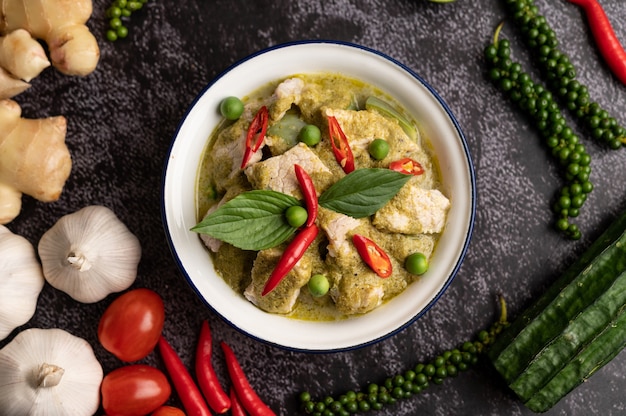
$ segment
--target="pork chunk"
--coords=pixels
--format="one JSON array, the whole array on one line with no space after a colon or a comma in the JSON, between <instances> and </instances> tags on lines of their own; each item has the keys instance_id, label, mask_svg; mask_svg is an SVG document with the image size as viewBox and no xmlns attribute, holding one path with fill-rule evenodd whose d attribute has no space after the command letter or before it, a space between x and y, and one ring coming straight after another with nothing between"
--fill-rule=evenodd
<instances>
[{"instance_id":1,"label":"pork chunk","mask_svg":"<svg viewBox=\"0 0 626 416\"><path fill-rule=\"evenodd\" d=\"M315 153L309 149L307 145L300 143L281 155L275 156L249 166L245 171L246 176L255 189L266 189L284 193L297 197L301 196L298 182L293 168L294 164L299 164L311 175L316 173L331 176L331 172L323 163Z\"/></svg>"},{"instance_id":2,"label":"pork chunk","mask_svg":"<svg viewBox=\"0 0 626 416\"><path fill-rule=\"evenodd\" d=\"M245 151L245 146L247 131L247 126L254 116L247 106L244 113L240 119L229 127L225 129L217 136L216 141L213 146L213 150L210 154L211 160L208 165L214 170L213 176L216 180L217 191L222 193L228 190L228 182L234 178L239 172ZM264 140L259 149L251 155L249 165L261 160L265 142Z\"/></svg>"},{"instance_id":3,"label":"pork chunk","mask_svg":"<svg viewBox=\"0 0 626 416\"><path fill-rule=\"evenodd\" d=\"M356 166L387 167L390 162L408 157L413 159L420 163L424 169L424 174L413 178L424 188L434 188L436 176L428 153L416 142L409 138L399 124L395 120L382 116L379 112L362 110L358 111L325 108L324 113L328 116L333 116L337 119L351 146L355 159ZM368 149L370 143L377 138L381 138L388 142L390 149L389 154L380 163L372 162Z\"/></svg>"},{"instance_id":4,"label":"pork chunk","mask_svg":"<svg viewBox=\"0 0 626 416\"><path fill-rule=\"evenodd\" d=\"M270 313L286 314L292 311L295 305L301 289L308 281L311 276L312 264L312 260L306 253L289 273L284 278L274 290L264 296L261 295L264 287L277 262L282 254L282 250L275 247L269 249L263 250L258 253L251 272L252 282L244 291L244 295L247 299L258 307Z\"/></svg>"},{"instance_id":5,"label":"pork chunk","mask_svg":"<svg viewBox=\"0 0 626 416\"><path fill-rule=\"evenodd\" d=\"M299 104L305 84L303 80L299 78L289 78L279 84L275 90L272 98L272 102L268 109L270 119L275 121L280 120L291 107Z\"/></svg>"},{"instance_id":6,"label":"pork chunk","mask_svg":"<svg viewBox=\"0 0 626 416\"><path fill-rule=\"evenodd\" d=\"M388 232L409 234L432 233L439 233L443 230L450 205L450 201L437 189L424 189L416 185L413 181L409 181L389 203L376 212L373 219L374 226L381 230Z\"/></svg>"},{"instance_id":7,"label":"pork chunk","mask_svg":"<svg viewBox=\"0 0 626 416\"><path fill-rule=\"evenodd\" d=\"M354 277L343 278L335 288L330 292L336 306L339 311L348 315L362 314L371 311L382 304L384 294L384 290L380 281L381 279L370 271L367 276L361 275Z\"/></svg>"},{"instance_id":8,"label":"pork chunk","mask_svg":"<svg viewBox=\"0 0 626 416\"><path fill-rule=\"evenodd\" d=\"M350 241L350 233L362 224L363 220L356 219L340 213L320 207L318 217L320 227L325 234L328 240L328 244L327 249L330 256L335 257L349 255L352 245Z\"/></svg>"}]
</instances>

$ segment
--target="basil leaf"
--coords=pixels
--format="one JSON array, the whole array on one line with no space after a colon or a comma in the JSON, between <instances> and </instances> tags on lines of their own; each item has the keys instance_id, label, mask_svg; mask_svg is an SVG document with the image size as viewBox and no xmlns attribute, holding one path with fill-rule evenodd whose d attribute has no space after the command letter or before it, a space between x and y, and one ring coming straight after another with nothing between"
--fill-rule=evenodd
<instances>
[{"instance_id":1,"label":"basil leaf","mask_svg":"<svg viewBox=\"0 0 626 416\"><path fill-rule=\"evenodd\" d=\"M289 195L269 190L253 190L241 194L224 204L207 216L198 224L191 228L192 231L208 235L244 250L252 250L256 251L276 246L287 240L297 230L288 224L284 218L284 212L288 207L301 204L299 200Z\"/></svg>"},{"instance_id":2,"label":"basil leaf","mask_svg":"<svg viewBox=\"0 0 626 416\"><path fill-rule=\"evenodd\" d=\"M388 169L376 168L368 168L364 169L357 169L334 184L319 197L319 204L325 208L356 218L362 218L372 215L394 197L411 176Z\"/></svg>"}]
</instances>

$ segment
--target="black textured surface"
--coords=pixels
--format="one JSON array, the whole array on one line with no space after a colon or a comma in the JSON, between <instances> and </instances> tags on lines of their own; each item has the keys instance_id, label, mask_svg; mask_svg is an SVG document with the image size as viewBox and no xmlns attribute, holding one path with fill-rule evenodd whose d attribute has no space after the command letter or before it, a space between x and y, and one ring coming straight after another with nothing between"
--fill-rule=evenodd
<instances>
[{"instance_id":1,"label":"black textured surface","mask_svg":"<svg viewBox=\"0 0 626 416\"><path fill-rule=\"evenodd\" d=\"M26 118L63 114L69 119L67 141L75 164L60 201L46 205L25 197L21 215L7 227L35 242L61 216L93 203L111 207L141 240L143 255L135 287L149 287L163 295L166 307L165 335L190 365L201 320L209 319L215 340L226 340L235 351L255 388L279 415L297 415L296 394L307 389L316 397L344 392L404 370L453 346L489 325L497 314L496 294L504 294L513 317L537 295L625 208L625 150L610 151L586 140L592 159L594 189L579 218L584 239L570 243L551 231L552 216L548 204L560 182L553 164L533 128L485 78L482 52L505 13L500 1L459 1L449 4L433 4L424 0L294 1L224 1L182 0L174 3L151 0L143 10L133 15L128 39L113 44L104 41L106 0L96 0L90 25L100 40L101 58L97 71L85 78L70 78L50 68L32 82L33 88L17 97ZM160 216L160 183L165 154L181 117L198 92L219 73L244 56L274 44L301 39L335 39L353 42L377 49L406 64L433 85L456 115L468 139L475 165L478 193L478 206L474 235L464 265L445 295L425 316L394 337L357 351L315 355L286 351L258 343L225 324L198 300L172 261L165 241ZM525 415L532 414L508 392L486 363L481 362L477 367L383 411L379 415ZM592 96L625 124L626 88L617 82L600 60L579 9L563 1L536 0L540 10L552 25ZM115 296L84 306L46 284L33 319L0 343L1 347L25 327L61 327L90 341L106 372L123 365L98 344L96 330L99 317ZM548 413L549 415L617 415L626 413L626 356L622 353ZM620 0L602 0L620 38L626 40L626 8ZM510 23L503 31L511 40L515 58L528 63L528 57ZM220 350L215 351L215 366L225 384L227 379ZM158 354L153 353L142 361L162 367ZM170 403L180 404L174 395Z\"/></svg>"}]
</instances>

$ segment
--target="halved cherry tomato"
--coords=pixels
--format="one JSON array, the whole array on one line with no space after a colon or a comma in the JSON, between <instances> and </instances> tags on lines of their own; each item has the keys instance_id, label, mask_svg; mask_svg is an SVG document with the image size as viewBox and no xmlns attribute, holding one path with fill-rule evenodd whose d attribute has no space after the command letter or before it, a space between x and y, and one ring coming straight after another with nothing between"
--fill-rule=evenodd
<instances>
[{"instance_id":1,"label":"halved cherry tomato","mask_svg":"<svg viewBox=\"0 0 626 416\"><path fill-rule=\"evenodd\" d=\"M424 173L424 169L420 163L412 159L407 157L393 162L389 165L389 169L405 174L420 175Z\"/></svg>"},{"instance_id":2,"label":"halved cherry tomato","mask_svg":"<svg viewBox=\"0 0 626 416\"><path fill-rule=\"evenodd\" d=\"M352 240L359 254L365 263L379 276L384 278L389 277L392 273L392 264L387 254L373 241L359 234L354 234Z\"/></svg>"},{"instance_id":3,"label":"halved cherry tomato","mask_svg":"<svg viewBox=\"0 0 626 416\"><path fill-rule=\"evenodd\" d=\"M171 406L161 406L152 413L151 416L186 416L185 412L182 410L178 408Z\"/></svg>"},{"instance_id":4,"label":"halved cherry tomato","mask_svg":"<svg viewBox=\"0 0 626 416\"><path fill-rule=\"evenodd\" d=\"M171 387L164 373L152 366L141 364L134 364L121 367L109 373L104 377L101 385L102 405L106 414L110 416L127 416L146 415L163 405L171 395Z\"/></svg>"},{"instance_id":5,"label":"halved cherry tomato","mask_svg":"<svg viewBox=\"0 0 626 416\"><path fill-rule=\"evenodd\" d=\"M104 348L123 361L130 362L139 360L147 356L156 346L164 324L164 307L162 298L155 292L146 288L140 288L131 290L123 294L113 301L105 311L100 320L97 333L100 341Z\"/></svg>"}]
</instances>

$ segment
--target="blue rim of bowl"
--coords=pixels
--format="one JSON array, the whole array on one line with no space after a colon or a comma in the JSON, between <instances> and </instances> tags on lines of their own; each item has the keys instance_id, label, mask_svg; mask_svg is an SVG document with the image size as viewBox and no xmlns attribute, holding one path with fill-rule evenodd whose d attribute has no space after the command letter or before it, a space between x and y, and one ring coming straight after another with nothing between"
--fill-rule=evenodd
<instances>
[{"instance_id":1,"label":"blue rim of bowl","mask_svg":"<svg viewBox=\"0 0 626 416\"><path fill-rule=\"evenodd\" d=\"M447 104L434 88L413 70L401 62L377 50L354 43L336 40L301 40L283 43L268 47L251 54L229 66L210 81L196 96L187 108L174 133L173 138L167 151L161 181L161 189L160 206L162 221L168 246L178 268L191 288L207 307L229 325L238 331L260 342L286 350L297 352L312 353L329 353L351 351L375 344L391 337L402 331L412 324L430 310L446 291L458 273L467 253L473 232L476 207L476 188L474 166L467 141L458 121ZM463 246L454 268L441 288L425 307L402 325L380 336L369 341L347 347L332 349L309 350L304 348L291 347L272 342L258 337L245 331L229 320L208 303L198 291L184 267L177 253L170 235L165 209L165 189L166 175L171 153L177 136L192 109L200 98L220 79L235 68L256 57L275 50L296 46L309 44L329 44L355 48L378 56L387 60L407 72L429 91L440 104L453 124L462 144L468 165L468 171L471 186L470 205L470 219Z\"/></svg>"}]
</instances>

